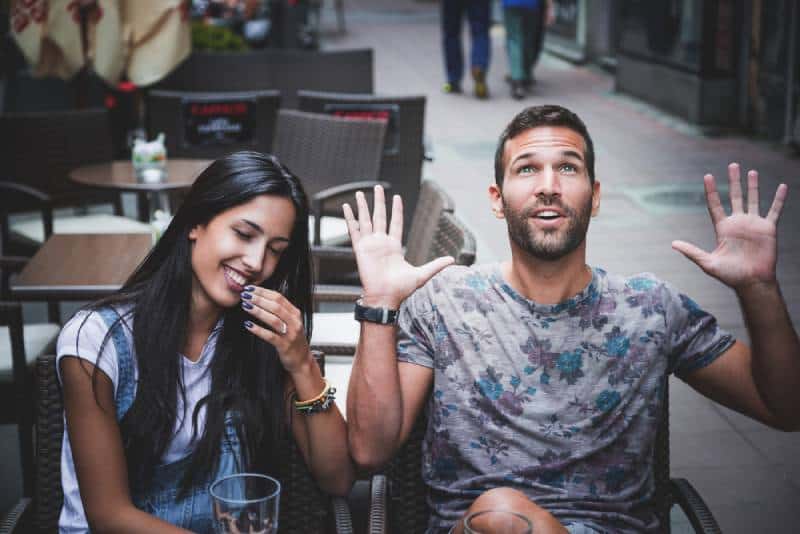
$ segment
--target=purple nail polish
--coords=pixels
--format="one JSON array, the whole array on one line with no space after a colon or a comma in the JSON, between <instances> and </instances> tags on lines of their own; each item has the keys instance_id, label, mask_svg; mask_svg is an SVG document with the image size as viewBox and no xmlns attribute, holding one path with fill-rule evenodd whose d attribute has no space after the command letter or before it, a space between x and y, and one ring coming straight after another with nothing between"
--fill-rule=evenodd
<instances>
[{"instance_id":1,"label":"purple nail polish","mask_svg":"<svg viewBox=\"0 0 800 534\"><path fill-rule=\"evenodd\" d=\"M242 288L246 291L251 291L251 292L255 290L255 286L251 285L249 285Z\"/></svg>"},{"instance_id":2,"label":"purple nail polish","mask_svg":"<svg viewBox=\"0 0 800 534\"><path fill-rule=\"evenodd\" d=\"M249 329L253 327L254 325L251 321L247 320L245 321L244 322L244 326Z\"/></svg>"},{"instance_id":3,"label":"purple nail polish","mask_svg":"<svg viewBox=\"0 0 800 534\"><path fill-rule=\"evenodd\" d=\"M244 309L248 309L248 310L253 308L253 306L251 303L244 301L242 302L242 306Z\"/></svg>"},{"instance_id":4,"label":"purple nail polish","mask_svg":"<svg viewBox=\"0 0 800 534\"><path fill-rule=\"evenodd\" d=\"M252 299L253 295L252 294L247 292L243 292L242 294L241 292L241 297L248 300Z\"/></svg>"}]
</instances>

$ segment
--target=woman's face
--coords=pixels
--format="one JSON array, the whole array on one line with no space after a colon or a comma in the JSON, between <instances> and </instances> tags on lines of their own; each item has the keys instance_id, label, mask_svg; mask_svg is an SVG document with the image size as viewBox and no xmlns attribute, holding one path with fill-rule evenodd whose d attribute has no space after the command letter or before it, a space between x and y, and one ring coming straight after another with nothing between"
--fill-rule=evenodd
<instances>
[{"instance_id":1,"label":"woman's face","mask_svg":"<svg viewBox=\"0 0 800 534\"><path fill-rule=\"evenodd\" d=\"M287 249L296 214L295 208L288 198L269 195L261 195L245 203L222 212L206 224L197 226L190 231L189 238L192 243L191 261L193 273L193 302L198 305L204 301L214 306L225 308L237 305L244 286L260 284L272 275L282 254Z\"/></svg>"}]
</instances>

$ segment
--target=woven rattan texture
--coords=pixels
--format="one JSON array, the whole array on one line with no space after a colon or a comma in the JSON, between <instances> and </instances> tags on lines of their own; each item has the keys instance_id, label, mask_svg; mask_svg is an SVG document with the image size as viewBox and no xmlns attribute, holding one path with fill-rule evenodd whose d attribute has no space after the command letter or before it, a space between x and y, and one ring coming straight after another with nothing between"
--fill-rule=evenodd
<instances>
[{"instance_id":1,"label":"woven rattan texture","mask_svg":"<svg viewBox=\"0 0 800 534\"><path fill-rule=\"evenodd\" d=\"M476 257L476 242L473 234L455 214L450 212L442 212L436 230L435 236L432 245L429 250L429 256L423 261L430 261L438 257L448 255L454 257L456 265L472 265Z\"/></svg>"},{"instance_id":2,"label":"woven rattan texture","mask_svg":"<svg viewBox=\"0 0 800 534\"><path fill-rule=\"evenodd\" d=\"M298 96L298 107L302 110L320 113L326 112L326 105L396 106L396 137L391 138L396 145L383 153L381 164L381 180L392 184L392 193L401 195L404 202L404 214L407 220L412 220L418 208L418 198L421 194L420 190L424 152L424 129L426 96L405 96L387 97L376 95L341 94L310 91L299 91Z\"/></svg>"},{"instance_id":3,"label":"woven rattan texture","mask_svg":"<svg viewBox=\"0 0 800 534\"><path fill-rule=\"evenodd\" d=\"M385 122L340 118L319 114L287 110L279 110L273 152L290 170L300 178L309 197L326 188L358 181L378 180L383 143L386 127Z\"/></svg>"}]
</instances>

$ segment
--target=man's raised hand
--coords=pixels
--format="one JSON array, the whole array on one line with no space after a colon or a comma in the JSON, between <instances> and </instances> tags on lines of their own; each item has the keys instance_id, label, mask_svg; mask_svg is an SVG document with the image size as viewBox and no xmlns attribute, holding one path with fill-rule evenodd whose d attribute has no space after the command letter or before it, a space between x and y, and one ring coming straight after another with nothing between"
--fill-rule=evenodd
<instances>
[{"instance_id":1,"label":"man's raised hand","mask_svg":"<svg viewBox=\"0 0 800 534\"><path fill-rule=\"evenodd\" d=\"M759 198L758 171L750 170L747 175L747 205L745 210L739 164L731 163L728 168L729 180L729 192L732 210L730 215L726 215L713 176L707 173L704 178L708 210L715 229L717 247L710 253L684 241L674 241L671 246L694 262L707 273L736 290L757 284L774 284L776 277L777 247L777 225L787 194L787 186L781 183L776 191L772 204L766 216L762 218L759 213Z\"/></svg>"},{"instance_id":2,"label":"man's raised hand","mask_svg":"<svg viewBox=\"0 0 800 534\"><path fill-rule=\"evenodd\" d=\"M394 308L399 307L400 303L442 269L453 263L453 257L441 257L419 267L412 266L405 259L401 243L403 231L403 208L401 198L397 195L393 196L391 220L387 227L387 215L383 187L374 186L374 210L371 218L364 193L359 191L356 195L358 218L356 218L349 204L344 204L343 209L358 267L360 277L364 292L365 303L369 305L382 305Z\"/></svg>"}]
</instances>

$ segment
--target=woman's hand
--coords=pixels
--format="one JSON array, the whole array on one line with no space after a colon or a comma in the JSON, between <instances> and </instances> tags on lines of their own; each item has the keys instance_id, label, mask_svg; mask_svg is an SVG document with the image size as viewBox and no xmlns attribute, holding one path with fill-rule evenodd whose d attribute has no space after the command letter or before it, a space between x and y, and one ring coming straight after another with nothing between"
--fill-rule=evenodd
<instances>
[{"instance_id":1,"label":"woman's hand","mask_svg":"<svg viewBox=\"0 0 800 534\"><path fill-rule=\"evenodd\" d=\"M405 260L401 242L403 230L403 211L401 199L398 195L393 195L392 218L387 231L386 208L383 187L374 186L374 210L371 218L364 194L359 191L356 195L358 210L357 220L349 204L343 204L343 210L357 262L360 278L364 291L364 299L367 305L382 305L397 309L402 301L436 274L454 261L452 257L441 257L417 268Z\"/></svg>"},{"instance_id":2,"label":"woman's hand","mask_svg":"<svg viewBox=\"0 0 800 534\"><path fill-rule=\"evenodd\" d=\"M244 326L251 332L258 337L274 346L284 367L290 374L296 371L311 359L309 346L306 338L302 314L291 302L278 292L256 286L247 286L241 295L242 299L242 308L251 315L254 320L245 321Z\"/></svg>"}]
</instances>

